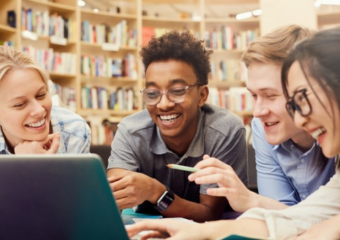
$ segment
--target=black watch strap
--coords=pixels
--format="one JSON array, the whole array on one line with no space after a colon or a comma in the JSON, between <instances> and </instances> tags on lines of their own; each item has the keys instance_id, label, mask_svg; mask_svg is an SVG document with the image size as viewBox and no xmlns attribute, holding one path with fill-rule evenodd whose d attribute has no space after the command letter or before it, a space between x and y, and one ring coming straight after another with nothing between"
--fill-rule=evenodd
<instances>
[{"instance_id":1,"label":"black watch strap","mask_svg":"<svg viewBox=\"0 0 340 240\"><path fill-rule=\"evenodd\" d=\"M154 204L155 209L157 209L159 211L165 211L171 204L174 200L174 194L170 188L169 190L169 187L165 185L166 189L166 190L158 200L156 204L155 206Z\"/></svg>"}]
</instances>

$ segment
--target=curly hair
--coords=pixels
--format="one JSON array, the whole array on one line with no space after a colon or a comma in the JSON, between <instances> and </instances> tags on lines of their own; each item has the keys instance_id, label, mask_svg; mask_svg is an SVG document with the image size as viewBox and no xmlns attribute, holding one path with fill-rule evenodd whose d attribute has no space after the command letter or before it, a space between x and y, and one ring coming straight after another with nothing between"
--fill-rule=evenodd
<instances>
[{"instance_id":1,"label":"curly hair","mask_svg":"<svg viewBox=\"0 0 340 240\"><path fill-rule=\"evenodd\" d=\"M203 41L197 39L188 31L181 32L173 30L157 38L153 36L149 42L147 46L143 47L140 52L141 57L145 67L145 72L152 62L159 61L164 61L172 59L182 61L192 66L193 68L199 83L203 85L208 84L208 75L210 71L210 56L212 52L205 49L203 45Z\"/></svg>"}]
</instances>

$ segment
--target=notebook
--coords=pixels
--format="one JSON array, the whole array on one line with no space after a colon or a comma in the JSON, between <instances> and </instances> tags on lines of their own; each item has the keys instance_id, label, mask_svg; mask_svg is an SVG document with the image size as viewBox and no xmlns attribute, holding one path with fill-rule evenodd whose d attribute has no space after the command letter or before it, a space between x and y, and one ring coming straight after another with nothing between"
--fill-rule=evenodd
<instances>
[{"instance_id":1,"label":"notebook","mask_svg":"<svg viewBox=\"0 0 340 240\"><path fill-rule=\"evenodd\" d=\"M74 155L62 154L64 155L0 155L0 239L66 239L97 239L115 239L124 240L128 238L123 222L108 183L103 165L99 156L94 154Z\"/></svg>"}]
</instances>

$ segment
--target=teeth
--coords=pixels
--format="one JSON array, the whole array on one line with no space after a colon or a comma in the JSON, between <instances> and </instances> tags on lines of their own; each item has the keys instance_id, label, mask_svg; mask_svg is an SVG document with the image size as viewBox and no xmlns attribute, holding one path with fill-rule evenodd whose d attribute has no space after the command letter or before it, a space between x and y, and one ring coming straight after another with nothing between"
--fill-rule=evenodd
<instances>
[{"instance_id":1,"label":"teeth","mask_svg":"<svg viewBox=\"0 0 340 240\"><path fill-rule=\"evenodd\" d=\"M46 119L44 118L40 121L35 123L30 124L26 124L30 127L39 127L43 125L45 123Z\"/></svg>"},{"instance_id":2,"label":"teeth","mask_svg":"<svg viewBox=\"0 0 340 240\"><path fill-rule=\"evenodd\" d=\"M277 123L266 123L267 126L272 126L276 124Z\"/></svg>"},{"instance_id":3,"label":"teeth","mask_svg":"<svg viewBox=\"0 0 340 240\"><path fill-rule=\"evenodd\" d=\"M316 130L311 133L313 138L316 139L323 133L327 131L326 130L324 127L322 127Z\"/></svg>"},{"instance_id":4,"label":"teeth","mask_svg":"<svg viewBox=\"0 0 340 240\"><path fill-rule=\"evenodd\" d=\"M167 122L171 122L175 120L175 119L179 117L180 114L174 114L170 115L160 115L160 119L163 121Z\"/></svg>"}]
</instances>

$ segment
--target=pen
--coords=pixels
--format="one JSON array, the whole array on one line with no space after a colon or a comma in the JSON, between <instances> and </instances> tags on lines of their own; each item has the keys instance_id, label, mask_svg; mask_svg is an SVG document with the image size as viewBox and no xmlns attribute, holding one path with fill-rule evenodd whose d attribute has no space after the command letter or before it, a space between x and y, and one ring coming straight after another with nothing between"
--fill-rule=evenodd
<instances>
[{"instance_id":1,"label":"pen","mask_svg":"<svg viewBox=\"0 0 340 240\"><path fill-rule=\"evenodd\" d=\"M195 172L201 169L190 167L185 166L181 165L173 164L168 164L167 167L170 167L168 168L179 170L191 172Z\"/></svg>"}]
</instances>

